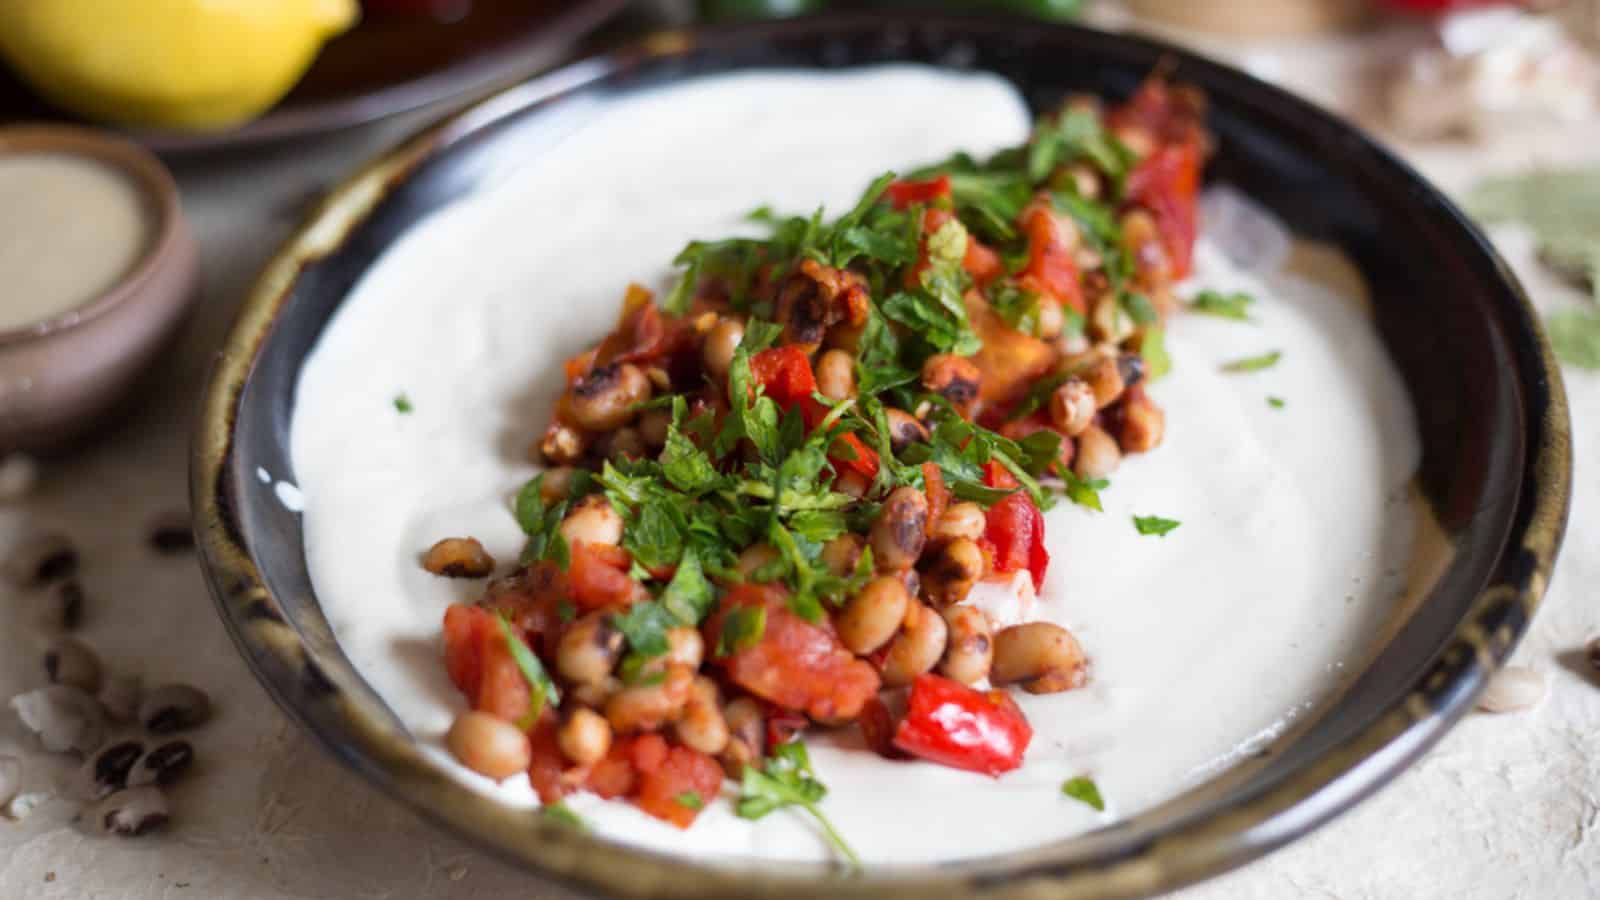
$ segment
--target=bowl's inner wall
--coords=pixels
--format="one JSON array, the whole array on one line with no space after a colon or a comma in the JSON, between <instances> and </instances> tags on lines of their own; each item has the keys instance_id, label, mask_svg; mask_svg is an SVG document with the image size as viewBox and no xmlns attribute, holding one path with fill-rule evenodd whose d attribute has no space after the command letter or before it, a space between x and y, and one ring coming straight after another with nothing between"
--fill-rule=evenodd
<instances>
[{"instance_id":1,"label":"bowl's inner wall","mask_svg":"<svg viewBox=\"0 0 1600 900\"><path fill-rule=\"evenodd\" d=\"M1455 559L1387 648L1317 723L1234 790L1254 793L1354 733L1410 688L1489 580L1513 521L1527 447L1528 403L1539 409L1547 397L1524 397L1517 372L1538 371L1537 347L1528 347L1516 297L1489 253L1462 253L1463 242L1478 242L1462 220L1367 143L1232 70L1187 59L1172 74L1208 91L1218 150L1207 180L1232 184L1271 208L1301 235L1341 246L1366 276L1375 302L1378 329L1411 390L1424 446L1419 482L1456 547ZM681 55L642 58L611 73L605 65L552 96L536 82L526 89L539 103L502 103L451 130L447 153L433 157L394 189L334 253L306 265L265 341L242 393L224 493L238 517L242 538L288 621L303 634L318 664L360 683L335 643L317 604L305 565L299 517L276 501L255 475L258 466L292 482L288 445L299 366L352 286L411 221L470 192L489 173L511 163L534 164L540 145L554 139L596 97L692 76L748 67L828 68L909 61L992 71L1014 82L1036 112L1053 108L1067 92L1084 91L1115 98L1126 97L1161 58L1157 47L1099 39L1090 31L1041 29L1036 40L1018 40L1019 28L973 21L956 37L939 24L827 30L823 38L803 27L774 28L763 42L712 35ZM382 707L369 688L364 700Z\"/></svg>"}]
</instances>

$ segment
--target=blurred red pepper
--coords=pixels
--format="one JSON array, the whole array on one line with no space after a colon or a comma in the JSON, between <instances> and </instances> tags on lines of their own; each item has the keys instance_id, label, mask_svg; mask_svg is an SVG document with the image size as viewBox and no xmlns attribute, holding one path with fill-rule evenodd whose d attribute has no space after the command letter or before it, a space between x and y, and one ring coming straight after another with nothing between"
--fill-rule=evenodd
<instances>
[{"instance_id":1,"label":"blurred red pepper","mask_svg":"<svg viewBox=\"0 0 1600 900\"><path fill-rule=\"evenodd\" d=\"M1034 732L1016 702L1002 690L981 692L944 677L925 673L915 679L912 686L906 715L895 731L894 746L917 757L955 768L997 776L1020 766Z\"/></svg>"}]
</instances>

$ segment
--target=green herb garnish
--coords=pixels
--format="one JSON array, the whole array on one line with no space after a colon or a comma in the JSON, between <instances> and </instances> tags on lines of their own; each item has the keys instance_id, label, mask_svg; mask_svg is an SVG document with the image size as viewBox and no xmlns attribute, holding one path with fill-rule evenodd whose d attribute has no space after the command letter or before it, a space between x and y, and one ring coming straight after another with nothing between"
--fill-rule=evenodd
<instances>
[{"instance_id":1,"label":"green herb garnish","mask_svg":"<svg viewBox=\"0 0 1600 900\"><path fill-rule=\"evenodd\" d=\"M705 804L699 792L692 790L679 793L674 799L676 803L685 808L692 810L702 810Z\"/></svg>"},{"instance_id":2,"label":"green herb garnish","mask_svg":"<svg viewBox=\"0 0 1600 900\"><path fill-rule=\"evenodd\" d=\"M557 800L556 802L543 804L539 809L541 817L557 824L583 832L587 827L583 820L563 802Z\"/></svg>"},{"instance_id":3,"label":"green herb garnish","mask_svg":"<svg viewBox=\"0 0 1600 900\"><path fill-rule=\"evenodd\" d=\"M1267 402L1269 406L1275 409L1281 409L1285 408L1286 402L1283 398L1275 396L1267 396Z\"/></svg>"},{"instance_id":4,"label":"green herb garnish","mask_svg":"<svg viewBox=\"0 0 1600 900\"><path fill-rule=\"evenodd\" d=\"M1133 516L1133 522L1139 534L1144 535L1164 536L1178 527L1181 523L1176 520L1163 518L1158 516Z\"/></svg>"},{"instance_id":5,"label":"green herb garnish","mask_svg":"<svg viewBox=\"0 0 1600 900\"><path fill-rule=\"evenodd\" d=\"M765 630L766 616L766 608L761 606L740 606L728 612L723 621L716 649L716 656L723 657L752 647L760 640Z\"/></svg>"},{"instance_id":6,"label":"green herb garnish","mask_svg":"<svg viewBox=\"0 0 1600 900\"><path fill-rule=\"evenodd\" d=\"M1061 787L1061 792L1065 795L1081 802L1098 811L1104 812L1105 804L1099 789L1095 782L1087 776L1076 776L1064 782Z\"/></svg>"},{"instance_id":7,"label":"green herb garnish","mask_svg":"<svg viewBox=\"0 0 1600 900\"><path fill-rule=\"evenodd\" d=\"M1260 371L1272 367L1278 363L1282 356L1282 352L1276 350L1256 356L1243 358L1226 363L1221 367L1223 372L1234 373L1246 373Z\"/></svg>"},{"instance_id":8,"label":"green herb garnish","mask_svg":"<svg viewBox=\"0 0 1600 900\"><path fill-rule=\"evenodd\" d=\"M1212 290L1203 290L1190 302L1189 307L1194 312L1240 321L1249 321L1249 309L1254 300L1248 293L1236 292L1225 294Z\"/></svg>"},{"instance_id":9,"label":"green herb garnish","mask_svg":"<svg viewBox=\"0 0 1600 900\"><path fill-rule=\"evenodd\" d=\"M496 619L513 660L530 686L530 708L519 725L525 724L525 728L531 728L542 713L546 702L556 706L560 701L559 691L540 661L516 632L504 613L498 613Z\"/></svg>"},{"instance_id":10,"label":"green herb garnish","mask_svg":"<svg viewBox=\"0 0 1600 900\"><path fill-rule=\"evenodd\" d=\"M821 811L818 805L827 793L826 787L816 779L804 744L797 740L776 746L762 769L746 765L735 812L741 817L753 820L759 819L776 810L791 807L798 807L810 814L822 829L829 842L854 866L860 866L859 858Z\"/></svg>"},{"instance_id":11,"label":"green herb garnish","mask_svg":"<svg viewBox=\"0 0 1600 900\"><path fill-rule=\"evenodd\" d=\"M393 400L394 407L400 414L408 414L413 412L413 405L407 394L402 393L395 396Z\"/></svg>"}]
</instances>

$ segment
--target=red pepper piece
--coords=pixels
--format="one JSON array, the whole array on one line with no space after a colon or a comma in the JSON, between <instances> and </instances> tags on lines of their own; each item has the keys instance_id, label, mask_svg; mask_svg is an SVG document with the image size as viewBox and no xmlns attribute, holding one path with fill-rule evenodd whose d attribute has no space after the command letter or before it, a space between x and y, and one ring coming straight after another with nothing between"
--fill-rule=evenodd
<instances>
[{"instance_id":1,"label":"red pepper piece","mask_svg":"<svg viewBox=\"0 0 1600 900\"><path fill-rule=\"evenodd\" d=\"M916 203L926 204L951 196L951 183L948 175L942 174L931 179L921 181L905 180L896 181L890 184L885 192L896 210L903 210Z\"/></svg>"},{"instance_id":2,"label":"red pepper piece","mask_svg":"<svg viewBox=\"0 0 1600 900\"><path fill-rule=\"evenodd\" d=\"M1004 690L981 692L941 676L926 673L914 679L905 716L895 731L894 746L917 757L959 769L995 775L1016 769L1021 763L1034 732L1020 709Z\"/></svg>"},{"instance_id":3,"label":"red pepper piece","mask_svg":"<svg viewBox=\"0 0 1600 900\"><path fill-rule=\"evenodd\" d=\"M1041 589L1050 556L1044 545L1044 529L1043 516L1026 493L1019 491L1006 497L988 510L985 537L993 549L993 566L996 572L1007 573L1027 569L1030 573L1036 590Z\"/></svg>"}]
</instances>

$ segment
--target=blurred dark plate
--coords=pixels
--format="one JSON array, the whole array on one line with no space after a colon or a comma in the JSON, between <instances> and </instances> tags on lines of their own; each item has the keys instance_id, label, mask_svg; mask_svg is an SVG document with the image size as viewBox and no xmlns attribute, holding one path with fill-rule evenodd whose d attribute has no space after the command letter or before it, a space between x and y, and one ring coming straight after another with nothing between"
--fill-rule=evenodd
<instances>
[{"instance_id":1,"label":"blurred dark plate","mask_svg":"<svg viewBox=\"0 0 1600 900\"><path fill-rule=\"evenodd\" d=\"M557 61L579 40L623 9L626 0L474 0L467 15L447 24L424 16L370 15L353 30L329 42L304 77L287 96L262 117L239 127L212 132L128 131L129 136L160 154L178 156L248 148L358 125L448 99L482 93L518 81ZM0 67L0 123L19 120L83 121L37 98L22 82Z\"/></svg>"}]
</instances>

